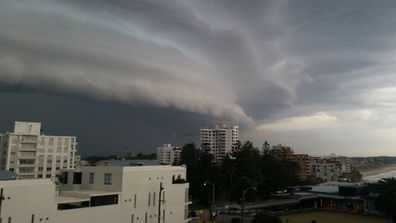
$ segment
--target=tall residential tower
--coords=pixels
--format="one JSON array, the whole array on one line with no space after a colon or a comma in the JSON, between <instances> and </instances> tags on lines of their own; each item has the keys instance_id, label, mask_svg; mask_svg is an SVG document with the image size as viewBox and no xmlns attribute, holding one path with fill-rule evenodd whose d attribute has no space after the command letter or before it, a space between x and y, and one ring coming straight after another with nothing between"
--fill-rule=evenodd
<instances>
[{"instance_id":1,"label":"tall residential tower","mask_svg":"<svg viewBox=\"0 0 396 223\"><path fill-rule=\"evenodd\" d=\"M200 129L200 143L203 149L209 150L209 152L213 154L215 163L218 163L222 161L231 150L232 148L239 139L239 129L237 124L233 124L219 123L213 128L204 128Z\"/></svg>"}]
</instances>

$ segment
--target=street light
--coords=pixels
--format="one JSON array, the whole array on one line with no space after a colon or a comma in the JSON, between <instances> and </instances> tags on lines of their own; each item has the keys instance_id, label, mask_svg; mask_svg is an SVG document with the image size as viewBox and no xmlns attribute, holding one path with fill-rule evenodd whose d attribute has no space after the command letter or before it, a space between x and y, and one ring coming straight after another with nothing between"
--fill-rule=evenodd
<instances>
[{"instance_id":1,"label":"street light","mask_svg":"<svg viewBox=\"0 0 396 223\"><path fill-rule=\"evenodd\" d=\"M247 188L247 189L243 191L242 195L241 210L241 223L243 223L244 211L245 195L249 190L256 190L256 187L251 187Z\"/></svg>"},{"instance_id":2,"label":"street light","mask_svg":"<svg viewBox=\"0 0 396 223\"><path fill-rule=\"evenodd\" d=\"M212 202L210 202L210 197L209 199L209 203L211 203L211 208L212 210L215 206L215 184L209 181L205 181L203 185L206 186L208 185L206 184L211 184L212 186Z\"/></svg>"}]
</instances>

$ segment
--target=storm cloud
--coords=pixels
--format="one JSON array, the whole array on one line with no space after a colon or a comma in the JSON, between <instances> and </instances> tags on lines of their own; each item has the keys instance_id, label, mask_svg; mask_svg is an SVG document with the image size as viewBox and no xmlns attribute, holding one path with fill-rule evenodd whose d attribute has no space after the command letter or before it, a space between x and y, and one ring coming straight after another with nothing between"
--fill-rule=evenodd
<instances>
[{"instance_id":1,"label":"storm cloud","mask_svg":"<svg viewBox=\"0 0 396 223\"><path fill-rule=\"evenodd\" d=\"M75 109L89 116L87 112L101 105L112 114L105 116L121 122L120 116L128 123L138 122L139 113L147 110L147 120L163 116L155 122L136 124L141 128L161 130L150 143L139 142L147 150L155 144L162 144L174 129L166 129L161 126L176 126L177 131L196 131L200 124L211 123L215 120L229 120L242 124L244 139L250 139L259 144L266 140L275 143L286 143L296 147L298 152L323 154L332 152L350 154L371 154L374 150L386 154L395 154L390 141L391 136L396 134L395 99L392 95L396 92L396 44L395 40L396 28L395 3L388 1L327 1L301 0L297 1L277 0L256 1L218 0L171 0L167 1L149 0L140 1L108 0L21 1L1 0L0 15L0 92L5 104L12 105L14 96L23 101L37 97L51 105L56 98L64 103L68 100L80 101ZM3 123L10 123L14 119L39 119L24 114L4 116L19 108L8 106L8 111L1 111ZM93 142L95 135L81 134L89 139L83 139L82 146L101 147ZM64 118L63 112L46 110L42 113ZM131 116L117 114L116 109L131 109ZM148 131L137 137L152 138ZM36 111L41 110L32 104L29 109ZM124 138L122 145L134 143ZM84 115L79 115L77 120L84 121Z\"/></svg>"}]
</instances>

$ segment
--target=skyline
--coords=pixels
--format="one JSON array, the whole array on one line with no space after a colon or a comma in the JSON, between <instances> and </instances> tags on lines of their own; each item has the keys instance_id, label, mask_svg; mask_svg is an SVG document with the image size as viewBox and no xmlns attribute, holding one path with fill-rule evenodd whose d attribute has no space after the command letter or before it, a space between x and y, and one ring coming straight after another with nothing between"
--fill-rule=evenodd
<instances>
[{"instance_id":1,"label":"skyline","mask_svg":"<svg viewBox=\"0 0 396 223\"><path fill-rule=\"evenodd\" d=\"M222 121L236 121L241 127L241 140L252 140L259 148L265 140L273 144L289 144L299 153L322 155L330 154L362 156L371 155L396 155L393 139L396 134L396 87L395 64L396 2L351 1L236 1L175 0L169 1L82 1L53 1L45 0L40 2L3 0L0 12L0 103L4 109L0 109L0 132L10 131L14 121L41 121L46 134L76 135L80 152L92 154L111 154L121 152L127 147L136 152L149 152L173 139L172 135L193 134L196 142L200 127Z\"/></svg>"}]
</instances>

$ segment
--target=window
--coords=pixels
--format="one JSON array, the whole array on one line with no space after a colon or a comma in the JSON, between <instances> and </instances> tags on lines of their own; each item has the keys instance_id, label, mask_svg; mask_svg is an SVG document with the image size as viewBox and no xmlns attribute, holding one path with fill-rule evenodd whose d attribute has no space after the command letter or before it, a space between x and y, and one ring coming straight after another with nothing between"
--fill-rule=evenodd
<instances>
[{"instance_id":1,"label":"window","mask_svg":"<svg viewBox=\"0 0 396 223\"><path fill-rule=\"evenodd\" d=\"M19 173L30 173L34 172L34 167L19 167Z\"/></svg>"},{"instance_id":2,"label":"window","mask_svg":"<svg viewBox=\"0 0 396 223\"><path fill-rule=\"evenodd\" d=\"M154 191L153 196L153 206L155 206L156 194Z\"/></svg>"},{"instance_id":3,"label":"window","mask_svg":"<svg viewBox=\"0 0 396 223\"><path fill-rule=\"evenodd\" d=\"M34 164L34 161L36 160L32 159L20 159L19 162L19 164Z\"/></svg>"},{"instance_id":4,"label":"window","mask_svg":"<svg viewBox=\"0 0 396 223\"><path fill-rule=\"evenodd\" d=\"M52 170L51 167L47 167L46 169L47 171L51 171Z\"/></svg>"},{"instance_id":5,"label":"window","mask_svg":"<svg viewBox=\"0 0 396 223\"><path fill-rule=\"evenodd\" d=\"M94 184L94 174L95 173L91 172L89 174L89 184Z\"/></svg>"},{"instance_id":6,"label":"window","mask_svg":"<svg viewBox=\"0 0 396 223\"><path fill-rule=\"evenodd\" d=\"M118 204L118 195L116 194L114 195L109 195L97 196L91 197L90 201L90 205L91 207L100 206L111 205Z\"/></svg>"},{"instance_id":7,"label":"window","mask_svg":"<svg viewBox=\"0 0 396 223\"><path fill-rule=\"evenodd\" d=\"M80 172L75 172L73 175L73 184L81 184L82 178L82 173Z\"/></svg>"},{"instance_id":8,"label":"window","mask_svg":"<svg viewBox=\"0 0 396 223\"><path fill-rule=\"evenodd\" d=\"M163 222L164 223L165 223L165 209L164 209L162 214Z\"/></svg>"},{"instance_id":9,"label":"window","mask_svg":"<svg viewBox=\"0 0 396 223\"><path fill-rule=\"evenodd\" d=\"M134 208L136 208L137 196L138 195L134 194Z\"/></svg>"},{"instance_id":10,"label":"window","mask_svg":"<svg viewBox=\"0 0 396 223\"><path fill-rule=\"evenodd\" d=\"M149 193L148 196L148 206L150 206L151 197L151 193Z\"/></svg>"},{"instance_id":11,"label":"window","mask_svg":"<svg viewBox=\"0 0 396 223\"><path fill-rule=\"evenodd\" d=\"M110 173L105 173L104 176L104 184L107 185L112 185L112 174Z\"/></svg>"},{"instance_id":12,"label":"window","mask_svg":"<svg viewBox=\"0 0 396 223\"><path fill-rule=\"evenodd\" d=\"M166 203L165 202L165 191L163 191L162 200L162 204Z\"/></svg>"}]
</instances>

